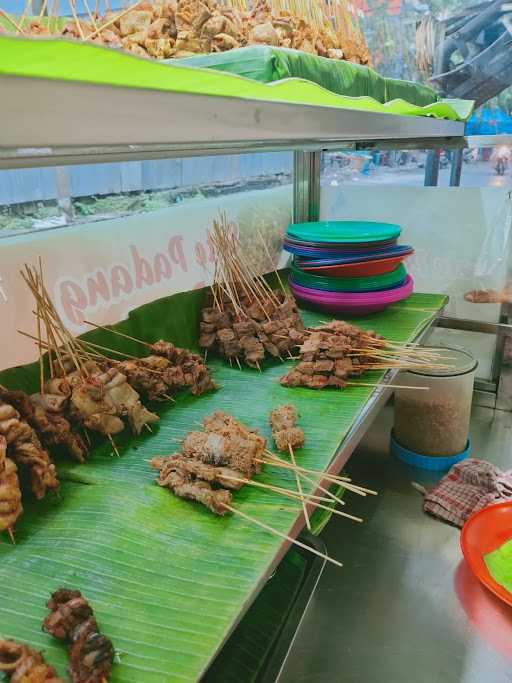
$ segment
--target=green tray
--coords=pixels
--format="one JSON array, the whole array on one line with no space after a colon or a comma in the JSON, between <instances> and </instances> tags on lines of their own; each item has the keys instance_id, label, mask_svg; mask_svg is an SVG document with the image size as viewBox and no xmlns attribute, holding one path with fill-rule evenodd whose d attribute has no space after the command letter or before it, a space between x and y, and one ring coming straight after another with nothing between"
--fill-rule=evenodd
<instances>
[{"instance_id":1,"label":"green tray","mask_svg":"<svg viewBox=\"0 0 512 683\"><path fill-rule=\"evenodd\" d=\"M348 292L360 292L377 291L391 288L397 286L405 280L407 273L402 263L395 270L381 275L364 277L346 277L348 278L322 276L311 274L303 271L294 266L291 269L291 277L294 283L302 286L325 291Z\"/></svg>"},{"instance_id":2,"label":"green tray","mask_svg":"<svg viewBox=\"0 0 512 683\"><path fill-rule=\"evenodd\" d=\"M309 242L324 243L356 244L363 243L378 242L397 238L401 232L400 226L394 224L369 221L317 221L319 222L296 223L290 224L287 230L287 236Z\"/></svg>"}]
</instances>

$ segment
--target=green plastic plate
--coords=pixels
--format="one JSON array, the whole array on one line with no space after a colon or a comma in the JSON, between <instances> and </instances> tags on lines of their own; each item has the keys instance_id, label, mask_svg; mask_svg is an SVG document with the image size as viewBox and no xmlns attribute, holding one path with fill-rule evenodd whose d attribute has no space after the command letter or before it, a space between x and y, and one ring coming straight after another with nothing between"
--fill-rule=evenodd
<instances>
[{"instance_id":1,"label":"green plastic plate","mask_svg":"<svg viewBox=\"0 0 512 683\"><path fill-rule=\"evenodd\" d=\"M394 224L368 221L321 221L315 222L289 224L287 235L300 239L313 242L345 243L349 244L377 242L397 238L401 232L400 226Z\"/></svg>"},{"instance_id":2,"label":"green plastic plate","mask_svg":"<svg viewBox=\"0 0 512 683\"><path fill-rule=\"evenodd\" d=\"M297 284L303 286L325 291L348 292L355 292L376 291L386 289L397 286L405 280L407 273L404 266L401 263L397 268L390 272L375 276L363 277L350 277L346 278L321 276L305 272L295 267L291 267L291 279Z\"/></svg>"}]
</instances>

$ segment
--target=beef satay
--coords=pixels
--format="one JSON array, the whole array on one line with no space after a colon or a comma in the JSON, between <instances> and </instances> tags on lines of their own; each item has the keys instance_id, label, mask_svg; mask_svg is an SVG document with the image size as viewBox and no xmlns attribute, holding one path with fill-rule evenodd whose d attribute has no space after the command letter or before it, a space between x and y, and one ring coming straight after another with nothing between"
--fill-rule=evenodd
<instances>
[{"instance_id":1,"label":"beef satay","mask_svg":"<svg viewBox=\"0 0 512 683\"><path fill-rule=\"evenodd\" d=\"M216 483L228 489L239 490L242 486L244 481L234 481L244 479L244 473L227 467L217 467L205 463L201 461L186 457L178 453L169 456L154 458L150 461L152 467L160 470L160 479L165 480L166 474L178 468L180 468L197 478L210 483Z\"/></svg>"},{"instance_id":2,"label":"beef satay","mask_svg":"<svg viewBox=\"0 0 512 683\"><path fill-rule=\"evenodd\" d=\"M231 504L232 498L231 492L223 488L214 490L208 482L197 479L189 472L182 467L166 463L164 466L164 472L157 480L157 484L168 489L175 495L182 498L199 502L216 514L223 516L229 511L225 506Z\"/></svg>"},{"instance_id":3,"label":"beef satay","mask_svg":"<svg viewBox=\"0 0 512 683\"><path fill-rule=\"evenodd\" d=\"M303 430L296 425L297 421L297 414L295 408L290 405L284 405L271 411L269 417L273 438L277 449L282 452L288 452L290 448L300 448L304 445L305 439Z\"/></svg>"},{"instance_id":4,"label":"beef satay","mask_svg":"<svg viewBox=\"0 0 512 683\"><path fill-rule=\"evenodd\" d=\"M36 499L41 499L45 496L48 489L53 490L58 489L59 485L54 465L49 454L43 447L34 429L25 421L20 418L20 413L11 405L0 400L0 434L6 438L9 456L21 470L26 470L29 477L31 490Z\"/></svg>"},{"instance_id":5,"label":"beef satay","mask_svg":"<svg viewBox=\"0 0 512 683\"><path fill-rule=\"evenodd\" d=\"M105 388L106 395L115 407L118 416L127 416L130 425L132 430L135 434L139 434L144 426L152 424L160 420L159 416L149 411L142 405L139 395L127 381L127 377L113 368L112 368L101 375L96 376L97 381L103 384Z\"/></svg>"},{"instance_id":6,"label":"beef satay","mask_svg":"<svg viewBox=\"0 0 512 683\"><path fill-rule=\"evenodd\" d=\"M112 436L123 431L125 426L121 418L116 415L117 410L111 399L106 394L104 385L92 378L84 379L73 388L70 400L70 416L84 426L106 436Z\"/></svg>"},{"instance_id":7,"label":"beef satay","mask_svg":"<svg viewBox=\"0 0 512 683\"><path fill-rule=\"evenodd\" d=\"M0 639L0 672L3 672L12 683L63 683L62 679L59 678L54 668L47 664L40 653L28 647L13 640L6 640Z\"/></svg>"},{"instance_id":8,"label":"beef satay","mask_svg":"<svg viewBox=\"0 0 512 683\"><path fill-rule=\"evenodd\" d=\"M43 622L43 629L58 639L66 641L68 645L70 662L69 669L73 683L104 683L110 676L115 653L113 645L109 638L101 633L90 605L78 590L61 589L53 593L48 603L50 613Z\"/></svg>"},{"instance_id":9,"label":"beef satay","mask_svg":"<svg viewBox=\"0 0 512 683\"><path fill-rule=\"evenodd\" d=\"M17 520L21 515L23 511L21 500L21 492L15 463L7 456L7 443L5 437L0 436L0 531L7 531L12 534L12 530Z\"/></svg>"},{"instance_id":10,"label":"beef satay","mask_svg":"<svg viewBox=\"0 0 512 683\"><path fill-rule=\"evenodd\" d=\"M34 394L30 397L20 391L9 391L2 394L3 399L10 402L37 433L46 448L57 446L62 446L65 451L71 458L80 462L84 462L88 452L87 446L79 434L73 432L70 423L64 416L63 412L67 402L66 395L68 387L71 392L71 386L66 382L55 382L51 380L54 390L65 387L65 392L60 394ZM49 389L50 383L44 385Z\"/></svg>"}]
</instances>

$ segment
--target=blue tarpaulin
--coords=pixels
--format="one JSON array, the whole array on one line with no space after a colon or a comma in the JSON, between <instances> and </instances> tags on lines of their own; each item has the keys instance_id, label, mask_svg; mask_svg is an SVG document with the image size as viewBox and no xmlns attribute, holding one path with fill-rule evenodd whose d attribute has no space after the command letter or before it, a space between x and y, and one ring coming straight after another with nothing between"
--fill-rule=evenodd
<instances>
[{"instance_id":1,"label":"blue tarpaulin","mask_svg":"<svg viewBox=\"0 0 512 683\"><path fill-rule=\"evenodd\" d=\"M473 113L467 122L465 131L466 135L485 135L508 134L512 134L512 117L507 114L499 107L485 107Z\"/></svg>"}]
</instances>

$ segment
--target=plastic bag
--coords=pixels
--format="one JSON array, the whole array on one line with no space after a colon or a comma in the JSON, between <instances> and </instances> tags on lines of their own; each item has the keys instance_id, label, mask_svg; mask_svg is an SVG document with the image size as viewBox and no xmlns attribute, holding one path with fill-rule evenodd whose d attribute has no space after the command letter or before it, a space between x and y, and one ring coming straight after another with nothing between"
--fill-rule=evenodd
<instances>
[{"instance_id":1,"label":"plastic bag","mask_svg":"<svg viewBox=\"0 0 512 683\"><path fill-rule=\"evenodd\" d=\"M474 303L512 303L512 273L510 267L510 254L512 226L512 193L509 193L496 219L492 224L492 228L487 233L481 251L474 270L475 288L464 295L465 300Z\"/></svg>"}]
</instances>

